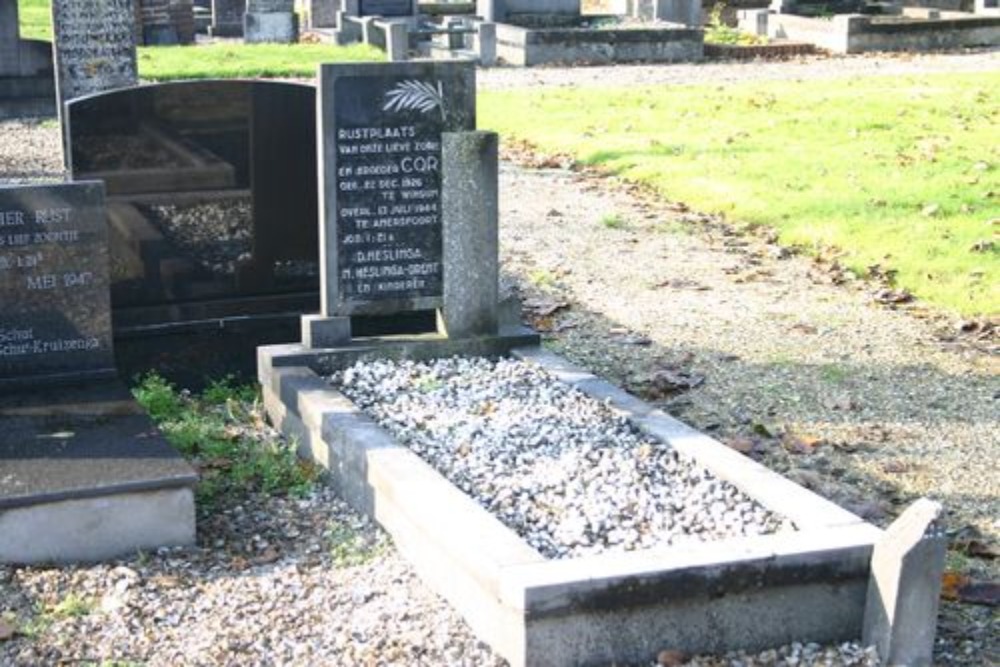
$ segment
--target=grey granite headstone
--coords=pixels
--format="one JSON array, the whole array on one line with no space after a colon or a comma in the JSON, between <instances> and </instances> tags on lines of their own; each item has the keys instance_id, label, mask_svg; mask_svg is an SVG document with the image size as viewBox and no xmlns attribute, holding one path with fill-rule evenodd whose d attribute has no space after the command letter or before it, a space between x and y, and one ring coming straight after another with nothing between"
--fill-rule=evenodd
<instances>
[{"instance_id":1,"label":"grey granite headstone","mask_svg":"<svg viewBox=\"0 0 1000 667\"><path fill-rule=\"evenodd\" d=\"M96 182L31 186L0 186L0 304L0 386L51 380L71 381L114 374L108 269L108 249L103 184Z\"/></svg>"},{"instance_id":2,"label":"grey granite headstone","mask_svg":"<svg viewBox=\"0 0 1000 667\"><path fill-rule=\"evenodd\" d=\"M422 63L323 65L320 71L321 203L321 304L324 317L434 309L442 305L443 279L441 209L441 133L471 129L475 128L475 68L471 63Z\"/></svg>"},{"instance_id":3,"label":"grey granite headstone","mask_svg":"<svg viewBox=\"0 0 1000 667\"><path fill-rule=\"evenodd\" d=\"M941 505L926 499L920 499L909 507L887 530L874 549L863 627L863 640L866 645L876 645L883 664L919 667L931 665L937 620L937 614L947 541L938 521L942 512Z\"/></svg>"},{"instance_id":4,"label":"grey granite headstone","mask_svg":"<svg viewBox=\"0 0 1000 667\"><path fill-rule=\"evenodd\" d=\"M138 80L137 71L135 32L135 16L133 0L53 0L54 55L56 72L58 101L61 110L64 102L81 96L136 84Z\"/></svg>"},{"instance_id":5,"label":"grey granite headstone","mask_svg":"<svg viewBox=\"0 0 1000 667\"><path fill-rule=\"evenodd\" d=\"M294 0L248 0L246 13L244 19L244 40L248 43L291 43L298 40L298 25L297 16L294 12Z\"/></svg>"}]
</instances>

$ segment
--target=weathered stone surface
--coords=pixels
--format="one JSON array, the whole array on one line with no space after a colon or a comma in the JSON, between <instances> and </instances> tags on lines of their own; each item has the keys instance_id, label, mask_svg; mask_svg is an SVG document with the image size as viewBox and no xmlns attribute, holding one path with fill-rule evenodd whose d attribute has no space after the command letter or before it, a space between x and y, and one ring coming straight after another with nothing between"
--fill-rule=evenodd
<instances>
[{"instance_id":1,"label":"weathered stone surface","mask_svg":"<svg viewBox=\"0 0 1000 667\"><path fill-rule=\"evenodd\" d=\"M944 531L938 523L942 513L942 506L925 498L914 502L885 532L874 548L864 619L863 642L867 645L875 645L884 665L931 666L941 584L947 541Z\"/></svg>"},{"instance_id":2,"label":"weathered stone surface","mask_svg":"<svg viewBox=\"0 0 1000 667\"><path fill-rule=\"evenodd\" d=\"M70 184L0 187L0 304L0 386L52 380L77 381L98 375L111 375L114 367L109 292L107 234L103 187L99 182Z\"/></svg>"},{"instance_id":3,"label":"weathered stone surface","mask_svg":"<svg viewBox=\"0 0 1000 667\"><path fill-rule=\"evenodd\" d=\"M253 12L248 10L244 17L244 39L246 43L292 43L298 40L298 27L297 16L291 12Z\"/></svg>"},{"instance_id":4,"label":"weathered stone surface","mask_svg":"<svg viewBox=\"0 0 1000 667\"><path fill-rule=\"evenodd\" d=\"M443 274L440 199L441 132L471 129L475 126L475 68L469 63L406 63L398 64L323 65L320 74L320 134L324 142L321 154L321 283L323 316L384 313L439 308L442 300Z\"/></svg>"},{"instance_id":5,"label":"weathered stone surface","mask_svg":"<svg viewBox=\"0 0 1000 667\"><path fill-rule=\"evenodd\" d=\"M481 131L443 134L443 173L442 196L445 265L443 318L446 332L451 337L471 336L496 333L498 324L499 245L498 228L498 135Z\"/></svg>"},{"instance_id":6,"label":"weathered stone surface","mask_svg":"<svg viewBox=\"0 0 1000 667\"><path fill-rule=\"evenodd\" d=\"M134 6L132 0L53 0L54 49L59 104L81 96L136 84L137 78Z\"/></svg>"}]
</instances>

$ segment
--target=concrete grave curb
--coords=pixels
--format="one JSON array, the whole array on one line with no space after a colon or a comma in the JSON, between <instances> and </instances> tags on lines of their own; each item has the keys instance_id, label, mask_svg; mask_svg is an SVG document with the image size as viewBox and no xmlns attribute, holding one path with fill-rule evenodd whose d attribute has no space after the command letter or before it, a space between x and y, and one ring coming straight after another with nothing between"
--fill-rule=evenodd
<instances>
[{"instance_id":1,"label":"concrete grave curb","mask_svg":"<svg viewBox=\"0 0 1000 667\"><path fill-rule=\"evenodd\" d=\"M300 454L328 468L333 484L352 505L381 523L424 580L459 611L477 634L514 665L597 664L650 661L665 647L700 653L762 648L797 641L838 641L860 637L873 546L882 534L877 528L622 391L537 346L512 350L512 355L538 363L561 379L626 414L639 428L689 455L769 508L790 517L800 530L793 533L565 560L548 560L372 421L317 374L345 364L331 359L331 351L307 352L299 346L276 346L259 350L259 374L268 415L285 434L298 440ZM430 346L409 349L410 357L434 356Z\"/></svg>"}]
</instances>

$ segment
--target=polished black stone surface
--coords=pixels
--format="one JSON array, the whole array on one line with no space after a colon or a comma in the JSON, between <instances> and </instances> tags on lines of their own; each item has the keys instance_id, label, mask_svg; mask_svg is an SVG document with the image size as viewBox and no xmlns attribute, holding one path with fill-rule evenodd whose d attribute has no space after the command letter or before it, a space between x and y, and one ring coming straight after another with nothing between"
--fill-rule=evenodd
<instances>
[{"instance_id":1,"label":"polished black stone surface","mask_svg":"<svg viewBox=\"0 0 1000 667\"><path fill-rule=\"evenodd\" d=\"M0 362L0 389L10 384L106 374L114 368L109 295L107 238L103 188L100 183L87 183L0 187Z\"/></svg>"},{"instance_id":2,"label":"polished black stone surface","mask_svg":"<svg viewBox=\"0 0 1000 667\"><path fill-rule=\"evenodd\" d=\"M135 87L76 100L68 104L68 164L75 178L103 179L108 188L112 276L112 300L116 330L137 325L185 323L193 320L232 317L234 303L262 314L313 312L318 301L318 228L316 164L315 87L307 85L261 81L194 81Z\"/></svg>"},{"instance_id":3,"label":"polished black stone surface","mask_svg":"<svg viewBox=\"0 0 1000 667\"><path fill-rule=\"evenodd\" d=\"M410 16L414 14L414 4L416 0L360 0L360 16L384 16L388 17L403 16Z\"/></svg>"},{"instance_id":4,"label":"polished black stone surface","mask_svg":"<svg viewBox=\"0 0 1000 667\"><path fill-rule=\"evenodd\" d=\"M193 485L197 479L193 470L164 439L121 383L113 380L3 396L0 402L0 509L71 499Z\"/></svg>"},{"instance_id":5,"label":"polished black stone surface","mask_svg":"<svg viewBox=\"0 0 1000 667\"><path fill-rule=\"evenodd\" d=\"M322 66L320 80L321 122L324 139L322 170L327 206L323 214L328 233L323 262L328 287L324 312L328 314L382 314L439 307L443 283L441 208L441 133L475 129L475 68L469 63L447 63L342 64Z\"/></svg>"}]
</instances>

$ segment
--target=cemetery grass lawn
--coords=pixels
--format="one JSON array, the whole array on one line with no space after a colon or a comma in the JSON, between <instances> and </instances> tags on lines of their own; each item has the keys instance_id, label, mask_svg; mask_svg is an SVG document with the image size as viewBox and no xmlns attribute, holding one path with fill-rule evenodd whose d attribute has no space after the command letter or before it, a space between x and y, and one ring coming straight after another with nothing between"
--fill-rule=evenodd
<instances>
[{"instance_id":1,"label":"cemetery grass lawn","mask_svg":"<svg viewBox=\"0 0 1000 667\"><path fill-rule=\"evenodd\" d=\"M51 17L50 0L18 0L19 19L20 25L20 36L25 39L52 40L51 28Z\"/></svg>"},{"instance_id":2,"label":"cemetery grass lawn","mask_svg":"<svg viewBox=\"0 0 1000 667\"><path fill-rule=\"evenodd\" d=\"M545 153L568 153L576 160L653 188L660 195L698 210L723 214L735 225L766 225L778 230L781 242L839 261L862 275L876 264L894 278L896 284L936 307L965 316L997 315L1000 305L1000 72L814 81L758 82L725 86L669 86L623 89L572 88L485 92L479 101L480 126L498 131L505 139L524 140Z\"/></svg>"},{"instance_id":3,"label":"cemetery grass lawn","mask_svg":"<svg viewBox=\"0 0 1000 667\"><path fill-rule=\"evenodd\" d=\"M314 78L319 63L385 61L384 52L366 45L337 46L321 44L256 44L246 45L234 42L196 46L142 47L138 48L138 62L140 79L158 81L189 79L225 78Z\"/></svg>"},{"instance_id":4,"label":"cemetery grass lawn","mask_svg":"<svg viewBox=\"0 0 1000 667\"><path fill-rule=\"evenodd\" d=\"M153 81L216 78L314 78L318 63L370 61L385 61L384 53L375 48L364 45L355 45L344 47L319 44L259 44L247 45L237 42L226 42L200 46L138 47L139 75L141 79ZM20 25L21 34L24 38L52 40L50 0L19 0Z\"/></svg>"}]
</instances>

